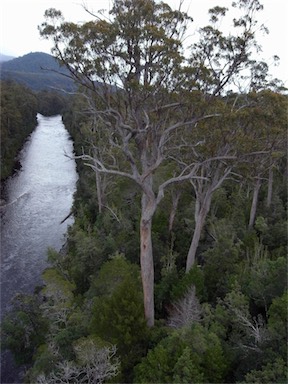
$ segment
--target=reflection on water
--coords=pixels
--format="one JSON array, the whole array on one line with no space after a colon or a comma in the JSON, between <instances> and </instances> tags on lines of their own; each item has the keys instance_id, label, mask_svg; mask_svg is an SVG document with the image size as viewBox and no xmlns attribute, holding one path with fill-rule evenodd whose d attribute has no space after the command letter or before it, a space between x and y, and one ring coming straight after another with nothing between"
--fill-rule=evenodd
<instances>
[{"instance_id":1,"label":"reflection on water","mask_svg":"<svg viewBox=\"0 0 288 384\"><path fill-rule=\"evenodd\" d=\"M36 285L41 284L41 273L47 264L47 250L49 246L59 251L64 244L67 226L71 224L73 219L69 218L61 224L62 220L69 214L72 204L77 178L75 161L70 158L73 154L73 142L69 139L69 135L62 122L61 116L45 117L38 115L38 125L24 146L20 156L20 160L22 167L15 176L9 179L5 187L6 205L1 208L1 318L10 307L12 298L17 292L26 293L32 293Z\"/></svg>"}]
</instances>

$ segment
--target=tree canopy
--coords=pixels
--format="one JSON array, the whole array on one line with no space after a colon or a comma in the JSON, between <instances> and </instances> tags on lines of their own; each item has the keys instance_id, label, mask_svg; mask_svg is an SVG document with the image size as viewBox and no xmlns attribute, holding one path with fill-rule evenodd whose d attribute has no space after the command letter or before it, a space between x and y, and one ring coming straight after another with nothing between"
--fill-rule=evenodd
<instances>
[{"instance_id":1,"label":"tree canopy","mask_svg":"<svg viewBox=\"0 0 288 384\"><path fill-rule=\"evenodd\" d=\"M72 78L82 87L88 101L87 110L93 120L90 151L80 156L96 173L99 209L102 210L101 175L106 174L126 177L134 181L141 193L140 242L140 256L145 312L148 323L154 325L154 281L153 250L151 234L152 219L167 187L175 183L190 180L197 196L195 212L196 226L187 261L187 271L193 266L201 232L211 203L212 194L230 174L239 160L239 139L247 129L246 122L242 123L242 110L250 107L251 103L243 98L237 101L237 96L221 100L244 70L244 76L249 74L251 90L261 89L267 80L262 71L260 80L256 67L261 65L252 59L253 49L259 49L255 37L257 22L256 14L263 6L257 1L240 1L231 5L241 11L239 17L233 20L235 34L225 36L219 29L219 20L226 15L227 8L216 7L210 10L210 25L200 29L200 39L189 46L190 55L185 58L183 42L188 25L193 20L180 9L175 11L163 2L136 0L131 1L115 0L109 16L95 15L93 21L81 24L66 22L60 11L51 8L45 12L46 21L39 27L41 36L54 42L52 52L69 70ZM202 135L205 149L200 157L196 148ZM245 148L242 153L256 152L256 148ZM266 148L261 147L260 152L265 152ZM208 135L204 133L206 126ZM207 143L210 135L211 143Z\"/></svg>"},{"instance_id":2,"label":"tree canopy","mask_svg":"<svg viewBox=\"0 0 288 384\"><path fill-rule=\"evenodd\" d=\"M81 369L83 380L89 383L75 347L83 345L84 353L91 340L97 340L91 348L100 352L108 346L108 367L118 372L117 358L121 360L118 382L243 382L274 379L282 382L285 365L285 316L278 316L286 299L287 283L285 277L287 234L287 192L285 188L287 169L285 160L287 98L270 82L267 63L256 62L253 52L260 50L256 40L257 14L263 8L259 1L241 0L232 3L237 15L233 21L233 33L225 34L221 29L221 20L230 16L227 8L219 7L211 8L209 25L199 29L199 40L185 35L192 20L181 8L176 11L164 3L151 0L115 0L109 15L90 13L93 21L81 24L66 22L59 10L51 9L46 11L40 34L53 42L53 54L70 70L70 75L80 86L63 117L74 138L80 177L74 204L75 224L69 229L67 252L61 255L53 254L51 268L44 273L46 284L40 295L49 295L40 310L49 318L50 327L44 347L37 345L35 364L28 375L32 378L56 377L68 363L72 373ZM46 356L53 356L54 366L44 367Z\"/></svg>"}]
</instances>

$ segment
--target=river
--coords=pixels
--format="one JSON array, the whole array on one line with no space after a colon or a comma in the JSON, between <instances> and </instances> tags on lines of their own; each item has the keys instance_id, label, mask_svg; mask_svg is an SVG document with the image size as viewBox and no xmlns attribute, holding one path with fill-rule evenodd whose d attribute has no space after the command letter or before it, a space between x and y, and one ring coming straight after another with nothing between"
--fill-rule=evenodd
<instances>
[{"instance_id":1,"label":"river","mask_svg":"<svg viewBox=\"0 0 288 384\"><path fill-rule=\"evenodd\" d=\"M8 179L4 187L5 206L1 206L1 319L11 307L11 299L18 293L32 293L35 287L41 283L41 273L47 265L47 249L51 247L59 251L65 242L65 236L68 226L74 222L72 216L61 223L69 213L71 209L77 180L76 164L73 158L73 144L68 132L62 122L61 116L45 117L38 113L37 118L38 122L37 126L25 144L20 154L21 169L12 177ZM11 362L7 363L7 354L2 352L2 376L1 383L8 382L13 382L11 368Z\"/></svg>"}]
</instances>

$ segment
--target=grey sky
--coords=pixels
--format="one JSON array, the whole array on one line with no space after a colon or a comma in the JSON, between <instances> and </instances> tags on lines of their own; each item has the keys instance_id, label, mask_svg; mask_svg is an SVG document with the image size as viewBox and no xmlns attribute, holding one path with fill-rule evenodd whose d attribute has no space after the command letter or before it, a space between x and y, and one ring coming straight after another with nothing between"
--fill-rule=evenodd
<instances>
[{"instance_id":1,"label":"grey sky","mask_svg":"<svg viewBox=\"0 0 288 384\"><path fill-rule=\"evenodd\" d=\"M77 22L81 22L92 18L84 11L82 6L83 0L1 0L0 6L1 18L0 52L4 54L15 56L21 56L28 53L38 51L50 53L51 43L43 40L39 37L39 33L37 27L44 19L43 15L46 9L53 7L62 11L66 20ZM263 52L259 55L259 59L265 59L269 64L271 56L276 55L280 57L280 62L279 66L271 69L272 76L282 79L288 87L288 76L287 72L288 64L287 39L288 35L288 0L262 0L265 9L259 15L259 23L263 23L268 27L270 34L264 37L259 34L258 38L263 48ZM204 26L207 21L207 10L216 5L230 6L231 0L184 0L182 9L190 14L194 20L194 28ZM111 0L88 0L84 1L95 10L104 9L108 9L111 5ZM179 7L179 0L165 0L173 8Z\"/></svg>"}]
</instances>

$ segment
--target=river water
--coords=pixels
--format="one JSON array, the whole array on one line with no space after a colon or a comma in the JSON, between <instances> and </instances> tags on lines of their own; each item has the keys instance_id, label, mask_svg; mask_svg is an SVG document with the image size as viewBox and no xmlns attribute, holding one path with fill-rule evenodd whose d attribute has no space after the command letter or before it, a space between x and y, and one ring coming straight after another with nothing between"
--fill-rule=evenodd
<instances>
[{"instance_id":1,"label":"river water","mask_svg":"<svg viewBox=\"0 0 288 384\"><path fill-rule=\"evenodd\" d=\"M69 213L71 209L77 180L76 166L75 161L71 159L73 155L73 143L62 122L61 116L45 117L38 113L37 118L38 122L37 126L25 144L20 154L21 169L12 177L7 180L4 190L5 205L1 207L1 319L11 307L11 299L18 293L32 293L35 287L41 283L41 273L47 265L47 249L51 247L59 251L64 244L67 227L73 223L73 218L69 218L61 223ZM6 358L2 351L2 376L1 383L10 382L13 375L9 370L11 363L7 364Z\"/></svg>"}]
</instances>

